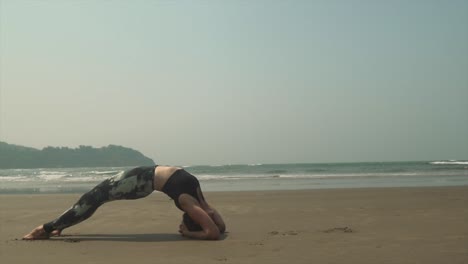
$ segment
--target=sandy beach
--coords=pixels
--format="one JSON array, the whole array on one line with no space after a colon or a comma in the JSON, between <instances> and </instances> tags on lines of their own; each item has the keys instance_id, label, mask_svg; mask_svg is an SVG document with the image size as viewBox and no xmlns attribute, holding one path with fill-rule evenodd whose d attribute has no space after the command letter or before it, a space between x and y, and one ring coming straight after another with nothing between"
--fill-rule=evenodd
<instances>
[{"instance_id":1,"label":"sandy beach","mask_svg":"<svg viewBox=\"0 0 468 264\"><path fill-rule=\"evenodd\" d=\"M0 255L1 263L165 263L377 263L446 263L455 264L468 263L468 187L441 187L437 188L387 188L246 192L206 192L205 197L224 215L229 231L220 241L196 241L183 238L177 232L181 213L165 195L157 192L144 199L132 201L119 201L105 204L88 220L64 231L64 236L44 241L22 241L21 237L36 226L58 216L78 199L80 195L0 195Z\"/></svg>"}]
</instances>

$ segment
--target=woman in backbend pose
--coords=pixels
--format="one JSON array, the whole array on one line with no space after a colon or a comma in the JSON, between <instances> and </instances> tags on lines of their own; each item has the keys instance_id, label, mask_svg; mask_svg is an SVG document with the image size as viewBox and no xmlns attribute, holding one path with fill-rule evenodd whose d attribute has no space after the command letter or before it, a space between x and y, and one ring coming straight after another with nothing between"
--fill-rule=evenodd
<instances>
[{"instance_id":1,"label":"woman in backbend pose","mask_svg":"<svg viewBox=\"0 0 468 264\"><path fill-rule=\"evenodd\" d=\"M56 236L61 234L62 230L79 223L90 217L94 213L98 207L107 202L124 199L139 199L147 196L155 190L163 192L172 198L179 209L185 212L183 216L183 220L179 227L179 231L182 235L190 238L216 240L220 238L220 234L224 233L225 229L225 224L222 218L218 212L206 202L201 191L199 181L192 175L183 169L177 167L163 166L153 166L149 167L140 167L129 170L121 174L116 175L104 181L85 194L69 209L56 219L43 225L39 226L23 237L24 240L47 239L51 236Z\"/></svg>"}]
</instances>

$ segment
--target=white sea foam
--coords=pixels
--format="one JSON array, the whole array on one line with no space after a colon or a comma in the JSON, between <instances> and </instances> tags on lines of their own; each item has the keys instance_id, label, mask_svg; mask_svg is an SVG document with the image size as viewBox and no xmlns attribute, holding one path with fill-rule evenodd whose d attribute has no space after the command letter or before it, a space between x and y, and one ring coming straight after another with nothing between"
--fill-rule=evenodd
<instances>
[{"instance_id":1,"label":"white sea foam","mask_svg":"<svg viewBox=\"0 0 468 264\"><path fill-rule=\"evenodd\" d=\"M0 182L4 181L5 182L24 182L32 180L28 177L24 176L3 176L1 177L0 178Z\"/></svg>"},{"instance_id":2,"label":"white sea foam","mask_svg":"<svg viewBox=\"0 0 468 264\"><path fill-rule=\"evenodd\" d=\"M461 161L452 160L448 161L436 161L430 162L430 164L437 165L468 165L468 161Z\"/></svg>"},{"instance_id":3,"label":"white sea foam","mask_svg":"<svg viewBox=\"0 0 468 264\"><path fill-rule=\"evenodd\" d=\"M214 180L237 179L242 177L230 176L212 175L197 175L196 177L200 180L204 181L207 180Z\"/></svg>"},{"instance_id":4,"label":"white sea foam","mask_svg":"<svg viewBox=\"0 0 468 264\"><path fill-rule=\"evenodd\" d=\"M379 177L384 177L413 176L426 176L429 174L427 173L420 173L414 172L412 173L351 173L329 174L317 174L309 175L305 174L285 175L280 175L279 178L304 179L316 179L339 178L356 178Z\"/></svg>"},{"instance_id":5,"label":"white sea foam","mask_svg":"<svg viewBox=\"0 0 468 264\"><path fill-rule=\"evenodd\" d=\"M62 172L55 172L51 171L43 172L41 170L40 175L37 176L37 178L47 181L49 181L58 180L66 177L70 175L69 174Z\"/></svg>"},{"instance_id":6,"label":"white sea foam","mask_svg":"<svg viewBox=\"0 0 468 264\"><path fill-rule=\"evenodd\" d=\"M423 176L435 176L439 175L438 172L401 172L397 173L348 173L326 174L278 174L270 175L258 174L230 175L197 175L197 178L202 181L217 180L253 180L257 179L260 180L289 179L320 179L343 178L356 178L389 177L400 177ZM459 172L447 172L446 175L457 175Z\"/></svg>"},{"instance_id":7,"label":"white sea foam","mask_svg":"<svg viewBox=\"0 0 468 264\"><path fill-rule=\"evenodd\" d=\"M88 177L84 176L86 177L70 177L63 180L66 182L96 182L101 181L104 179L100 177L86 176Z\"/></svg>"},{"instance_id":8,"label":"white sea foam","mask_svg":"<svg viewBox=\"0 0 468 264\"><path fill-rule=\"evenodd\" d=\"M90 173L96 174L99 175L112 174L116 174L122 171L111 170L113 171L91 171Z\"/></svg>"}]
</instances>

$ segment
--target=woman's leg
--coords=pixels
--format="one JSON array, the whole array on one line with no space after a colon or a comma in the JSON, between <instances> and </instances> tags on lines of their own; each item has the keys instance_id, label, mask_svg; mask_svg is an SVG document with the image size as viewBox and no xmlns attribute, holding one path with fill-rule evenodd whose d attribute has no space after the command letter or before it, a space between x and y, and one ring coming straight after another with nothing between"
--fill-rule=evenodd
<instances>
[{"instance_id":1,"label":"woman's leg","mask_svg":"<svg viewBox=\"0 0 468 264\"><path fill-rule=\"evenodd\" d=\"M50 234L57 229L59 234L63 229L77 224L87 219L96 211L98 207L107 202L115 200L128 199L136 199L145 197L150 194L153 190L154 167L139 167L128 171L121 175L117 175L104 181L85 194L68 210L56 219L43 225L41 229L47 234L42 234L40 238L47 238ZM27 239L34 239L33 232L23 238Z\"/></svg>"},{"instance_id":2,"label":"woman's leg","mask_svg":"<svg viewBox=\"0 0 468 264\"><path fill-rule=\"evenodd\" d=\"M118 181L114 182L110 179L107 179L95 187L90 191L86 193L69 209L56 219L43 225L44 230L48 233L50 233L55 230L59 230L59 232L64 229L71 226L75 225L85 220L91 216L101 205L112 200L115 200L110 194L109 190L112 189L114 184L118 184Z\"/></svg>"}]
</instances>

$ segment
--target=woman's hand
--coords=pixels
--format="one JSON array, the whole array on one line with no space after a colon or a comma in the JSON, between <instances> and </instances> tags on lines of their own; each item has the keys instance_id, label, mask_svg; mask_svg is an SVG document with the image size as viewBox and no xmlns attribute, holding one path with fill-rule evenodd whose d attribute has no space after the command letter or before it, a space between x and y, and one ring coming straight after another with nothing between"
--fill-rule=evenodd
<instances>
[{"instance_id":1,"label":"woman's hand","mask_svg":"<svg viewBox=\"0 0 468 264\"><path fill-rule=\"evenodd\" d=\"M179 225L179 232L182 236L186 236L187 232L189 231L188 229L183 222Z\"/></svg>"},{"instance_id":2,"label":"woman's hand","mask_svg":"<svg viewBox=\"0 0 468 264\"><path fill-rule=\"evenodd\" d=\"M210 217L211 218L213 219L215 216L215 211L211 209L205 211L207 212L207 213Z\"/></svg>"}]
</instances>

